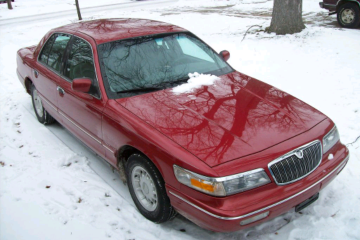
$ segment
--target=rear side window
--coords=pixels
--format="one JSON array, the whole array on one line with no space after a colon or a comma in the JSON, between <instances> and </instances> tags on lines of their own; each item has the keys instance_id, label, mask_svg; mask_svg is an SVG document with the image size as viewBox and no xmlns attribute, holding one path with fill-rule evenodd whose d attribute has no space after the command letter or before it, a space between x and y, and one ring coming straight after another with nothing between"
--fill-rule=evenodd
<instances>
[{"instance_id":1,"label":"rear side window","mask_svg":"<svg viewBox=\"0 0 360 240\"><path fill-rule=\"evenodd\" d=\"M70 36L63 34L58 34L52 46L51 51L50 51L47 65L55 70L55 71L60 72L61 66L62 61L67 44L69 42L70 38Z\"/></svg>"},{"instance_id":2,"label":"rear side window","mask_svg":"<svg viewBox=\"0 0 360 240\"><path fill-rule=\"evenodd\" d=\"M43 63L47 65L48 61L49 54L52 46L56 37L57 34L55 34L51 36L45 44L40 55L39 60Z\"/></svg>"},{"instance_id":3,"label":"rear side window","mask_svg":"<svg viewBox=\"0 0 360 240\"><path fill-rule=\"evenodd\" d=\"M58 72L60 72L63 58L65 51L67 45L70 39L70 36L65 34L54 34L45 45L41 53L40 57L40 61L44 63L53 69Z\"/></svg>"}]
</instances>

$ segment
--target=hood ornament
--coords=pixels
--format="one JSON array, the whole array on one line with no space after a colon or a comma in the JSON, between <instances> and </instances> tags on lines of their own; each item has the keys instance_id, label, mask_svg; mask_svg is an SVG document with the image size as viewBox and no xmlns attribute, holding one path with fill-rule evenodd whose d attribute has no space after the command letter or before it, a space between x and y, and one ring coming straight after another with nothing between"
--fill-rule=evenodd
<instances>
[{"instance_id":1,"label":"hood ornament","mask_svg":"<svg viewBox=\"0 0 360 240\"><path fill-rule=\"evenodd\" d=\"M300 159L304 158L303 157L303 150L299 150L295 152L295 155Z\"/></svg>"}]
</instances>

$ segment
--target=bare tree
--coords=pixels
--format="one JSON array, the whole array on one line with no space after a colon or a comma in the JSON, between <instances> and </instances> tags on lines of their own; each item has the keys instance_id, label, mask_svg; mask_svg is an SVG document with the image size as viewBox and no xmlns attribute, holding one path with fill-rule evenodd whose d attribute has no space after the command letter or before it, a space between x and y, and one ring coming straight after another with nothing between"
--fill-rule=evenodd
<instances>
[{"instance_id":1,"label":"bare tree","mask_svg":"<svg viewBox=\"0 0 360 240\"><path fill-rule=\"evenodd\" d=\"M302 0L274 0L274 4L271 23L270 27L266 28L268 32L274 32L277 34L291 34L301 32L305 27L302 18Z\"/></svg>"},{"instance_id":2,"label":"bare tree","mask_svg":"<svg viewBox=\"0 0 360 240\"><path fill-rule=\"evenodd\" d=\"M11 0L7 0L8 9L11 10L13 9L11 2Z\"/></svg>"},{"instance_id":3,"label":"bare tree","mask_svg":"<svg viewBox=\"0 0 360 240\"><path fill-rule=\"evenodd\" d=\"M82 20L80 9L78 0L75 0L77 11L78 16L79 20Z\"/></svg>"}]
</instances>

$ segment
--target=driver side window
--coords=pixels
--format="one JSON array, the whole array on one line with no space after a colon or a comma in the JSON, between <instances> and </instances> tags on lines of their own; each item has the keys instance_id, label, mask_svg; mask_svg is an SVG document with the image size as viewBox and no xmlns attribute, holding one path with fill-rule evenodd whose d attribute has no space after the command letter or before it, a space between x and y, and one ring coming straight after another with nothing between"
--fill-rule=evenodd
<instances>
[{"instance_id":1,"label":"driver side window","mask_svg":"<svg viewBox=\"0 0 360 240\"><path fill-rule=\"evenodd\" d=\"M92 82L92 86L89 93L96 96L99 96L94 64L92 50L89 44L85 41L76 37L72 37L74 38L70 47L68 57L66 61L64 71L64 75L68 80L72 81L77 78L89 78Z\"/></svg>"}]
</instances>

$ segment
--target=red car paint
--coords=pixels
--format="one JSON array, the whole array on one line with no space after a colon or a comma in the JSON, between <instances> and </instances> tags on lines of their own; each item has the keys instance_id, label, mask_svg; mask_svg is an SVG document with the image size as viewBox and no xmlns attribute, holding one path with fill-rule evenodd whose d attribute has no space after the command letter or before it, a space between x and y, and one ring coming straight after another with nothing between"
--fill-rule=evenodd
<instances>
[{"instance_id":1,"label":"red car paint","mask_svg":"<svg viewBox=\"0 0 360 240\"><path fill-rule=\"evenodd\" d=\"M170 24L142 19L112 19L76 23L54 29L47 33L37 46L19 49L17 60L17 72L21 82L29 93L29 82L33 83L41 96L45 109L59 122L113 166L117 168L124 146L132 146L147 156L158 168L166 184L168 195L174 208L183 215L202 227L216 231L234 231L257 224L284 213L315 194L331 181L345 165L348 159L348 150L340 141L329 151L323 155L321 163L317 169L306 177L291 184L280 186L275 183L268 169L269 162L300 146L315 140L321 140L334 127L334 123L322 113L298 99L276 88L238 72L222 75L214 86L203 86L192 93L175 95L170 89L119 99L108 99L104 86L98 59L97 45L110 41L154 34L173 32L186 32L187 30ZM95 97L85 93L73 91L70 83L46 67L37 60L39 54L46 41L53 33L68 33L82 38L91 44L100 92L100 97ZM199 174L211 177L222 177L263 167L271 180L269 184L234 195L223 197L213 197L190 188L178 182L174 175L173 168L174 164ZM239 225L240 221L266 211L271 211L268 217L245 226ZM58 86L63 89L64 95L57 91ZM328 154L333 154L333 160L328 160Z\"/></svg>"}]
</instances>

